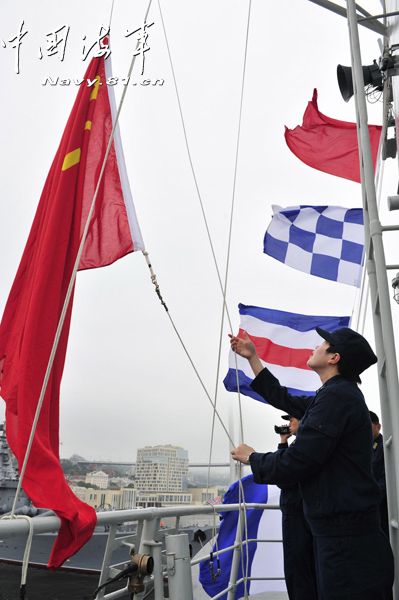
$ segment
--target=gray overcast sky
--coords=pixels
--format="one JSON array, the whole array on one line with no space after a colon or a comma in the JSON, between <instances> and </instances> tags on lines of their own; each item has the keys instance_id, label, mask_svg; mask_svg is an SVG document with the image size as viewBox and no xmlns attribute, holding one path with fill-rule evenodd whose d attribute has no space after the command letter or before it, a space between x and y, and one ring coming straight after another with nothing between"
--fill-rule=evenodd
<instances>
[{"instance_id":1,"label":"gray overcast sky","mask_svg":"<svg viewBox=\"0 0 399 600\"><path fill-rule=\"evenodd\" d=\"M319 109L332 118L355 121L354 102L343 103L336 81L336 64L350 64L346 21L305 0L282 0L274 4L252 1L227 298L234 331L238 329L238 302L310 314L349 315L356 305L356 288L315 278L286 267L262 253L263 236L271 216L271 204L337 204L348 207L362 206L360 185L315 171L299 161L286 147L282 132L299 124L315 87L319 93ZM109 267L78 274L69 344L61 397L61 457L77 452L89 459L135 460L137 447L168 443L185 447L192 461L208 461L212 421L211 407L154 292L143 256L138 252ZM147 22L155 22L149 31L145 78L166 80L162 87L129 85L120 124L128 172L142 234L166 302L178 330L211 396L215 393L222 299L187 153L158 4L154 1ZM42 86L45 77L81 79L88 63L81 60L82 35L94 43L100 26L109 22L111 1L51 1L3 0L0 5L0 35L7 47L0 46L0 71L3 92L0 97L1 134L0 311L4 308L43 186L77 92L77 86ZM161 4L195 173L221 273L224 279L233 183L248 4L237 0L202 0L198 3L172 0ZM114 77L126 78L134 42L123 33L141 26L147 3L116 0L111 23ZM277 442L272 426L279 421L279 412L243 396L244 440L260 450L273 450ZM238 443L238 407L236 395L227 393L221 383L227 370L228 330L225 320L217 403L227 425L230 406L234 417L234 439ZM44 49L46 33L69 25L70 30L63 62L57 56L38 58L38 46ZM396 160L386 162L386 184L382 191L382 223L395 222L395 214L387 213L385 196L397 193ZM376 34L362 30L363 64L370 64L379 54ZM379 412L375 369L365 375L363 390L370 408ZM228 459L228 442L220 425L216 422L213 459ZM16 35L23 19L26 32L20 51L20 75L15 74L15 52L8 41ZM369 123L381 123L382 104L369 105ZM388 238L387 262L397 262L392 239ZM380 13L379 1L362 3L371 12ZM374 342L369 318L364 333ZM117 100L122 95L123 83L115 86ZM141 81L137 66L132 81ZM396 324L399 308L392 302Z\"/></svg>"}]
</instances>

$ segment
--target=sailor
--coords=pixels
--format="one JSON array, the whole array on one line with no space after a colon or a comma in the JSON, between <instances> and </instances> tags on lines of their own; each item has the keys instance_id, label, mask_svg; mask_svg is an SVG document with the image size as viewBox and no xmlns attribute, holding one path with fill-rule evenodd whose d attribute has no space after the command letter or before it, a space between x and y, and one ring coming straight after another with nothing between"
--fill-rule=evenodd
<instances>
[{"instance_id":1,"label":"sailor","mask_svg":"<svg viewBox=\"0 0 399 600\"><path fill-rule=\"evenodd\" d=\"M285 582L290 600L317 600L318 596L313 545L313 537L303 512L303 502L298 483L281 485L280 504L282 515L283 549ZM283 415L282 419L289 421L289 434L281 433L278 449L285 450L289 447L288 440L292 435L296 435L300 421L291 415Z\"/></svg>"},{"instance_id":2,"label":"sailor","mask_svg":"<svg viewBox=\"0 0 399 600\"><path fill-rule=\"evenodd\" d=\"M322 384L315 396L292 396L262 364L250 339L244 331L244 339L231 336L231 347L241 356L247 358L255 375L251 387L273 406L302 418L297 433L296 443L284 451L264 454L243 443L231 452L234 459L251 466L255 482L280 485L299 482L304 504L304 512L314 538L316 569L319 593L322 600L386 600L390 597L394 576L393 554L388 539L381 530L379 513L380 493L371 469L372 449L372 436L370 418L363 396L357 384L363 371L376 362L377 358L365 338L348 327L329 332L316 327L317 332L324 340L308 359L307 365L319 375Z\"/></svg>"},{"instance_id":3,"label":"sailor","mask_svg":"<svg viewBox=\"0 0 399 600\"><path fill-rule=\"evenodd\" d=\"M379 508L381 520L381 526L388 539L389 537L388 510L387 505L386 479L385 472L383 437L381 433L381 425L379 421L379 417L373 411L369 411L373 435L372 471L380 489L381 496L381 500Z\"/></svg>"}]
</instances>

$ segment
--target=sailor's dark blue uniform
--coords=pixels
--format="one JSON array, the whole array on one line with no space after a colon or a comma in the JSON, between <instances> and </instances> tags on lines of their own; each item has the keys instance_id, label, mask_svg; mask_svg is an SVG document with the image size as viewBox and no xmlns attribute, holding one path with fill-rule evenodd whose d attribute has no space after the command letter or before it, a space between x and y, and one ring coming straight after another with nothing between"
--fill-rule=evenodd
<instances>
[{"instance_id":1,"label":"sailor's dark blue uniform","mask_svg":"<svg viewBox=\"0 0 399 600\"><path fill-rule=\"evenodd\" d=\"M329 378L315 396L291 396L287 391L268 370L264 368L250 385L268 402L289 414L301 415L295 443L286 450L268 454L252 453L250 459L255 482L282 485L299 483L304 505L304 513L315 539L316 566L319 591L323 600L384 600L390 597L393 581L393 556L388 540L381 530L379 513L380 493L371 469L372 451L372 434L369 413L362 394L356 383L350 382L339 375Z\"/></svg>"},{"instance_id":2,"label":"sailor's dark blue uniform","mask_svg":"<svg viewBox=\"0 0 399 600\"><path fill-rule=\"evenodd\" d=\"M313 537L303 512L303 502L298 483L281 487L280 504L282 515L283 547L285 580L290 600L318 600L316 573L313 546ZM278 447L281 451L288 448L288 443L280 443Z\"/></svg>"}]
</instances>

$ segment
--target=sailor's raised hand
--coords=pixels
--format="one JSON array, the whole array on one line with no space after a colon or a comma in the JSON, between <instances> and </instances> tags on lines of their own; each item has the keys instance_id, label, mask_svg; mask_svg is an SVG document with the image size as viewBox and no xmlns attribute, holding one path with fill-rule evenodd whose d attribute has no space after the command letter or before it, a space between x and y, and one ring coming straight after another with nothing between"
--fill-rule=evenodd
<instances>
[{"instance_id":1,"label":"sailor's raised hand","mask_svg":"<svg viewBox=\"0 0 399 600\"><path fill-rule=\"evenodd\" d=\"M249 458L251 454L255 452L254 448L251 447L245 444L241 444L241 445L231 451L231 454L233 459L246 465L250 464L249 462Z\"/></svg>"},{"instance_id":2,"label":"sailor's raised hand","mask_svg":"<svg viewBox=\"0 0 399 600\"><path fill-rule=\"evenodd\" d=\"M243 329L243 339L236 336L229 335L230 339L231 349L244 358L248 359L250 365L256 377L264 367L259 358L257 354L255 346L245 331Z\"/></svg>"},{"instance_id":3,"label":"sailor's raised hand","mask_svg":"<svg viewBox=\"0 0 399 600\"><path fill-rule=\"evenodd\" d=\"M245 358L249 359L256 354L255 346L245 331L243 333L244 339L229 334L230 339L231 349L241 356Z\"/></svg>"}]
</instances>

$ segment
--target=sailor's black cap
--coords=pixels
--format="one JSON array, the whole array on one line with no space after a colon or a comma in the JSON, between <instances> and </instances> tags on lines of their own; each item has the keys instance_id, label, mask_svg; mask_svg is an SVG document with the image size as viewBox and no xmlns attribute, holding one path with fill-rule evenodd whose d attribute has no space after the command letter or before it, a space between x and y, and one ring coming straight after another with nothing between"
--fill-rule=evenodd
<instances>
[{"instance_id":1,"label":"sailor's black cap","mask_svg":"<svg viewBox=\"0 0 399 600\"><path fill-rule=\"evenodd\" d=\"M340 354L341 360L355 373L359 375L369 367L377 362L377 358L366 339L360 334L349 328L341 328L331 332L326 331L316 326L316 330L319 335L333 346L335 351Z\"/></svg>"}]
</instances>

